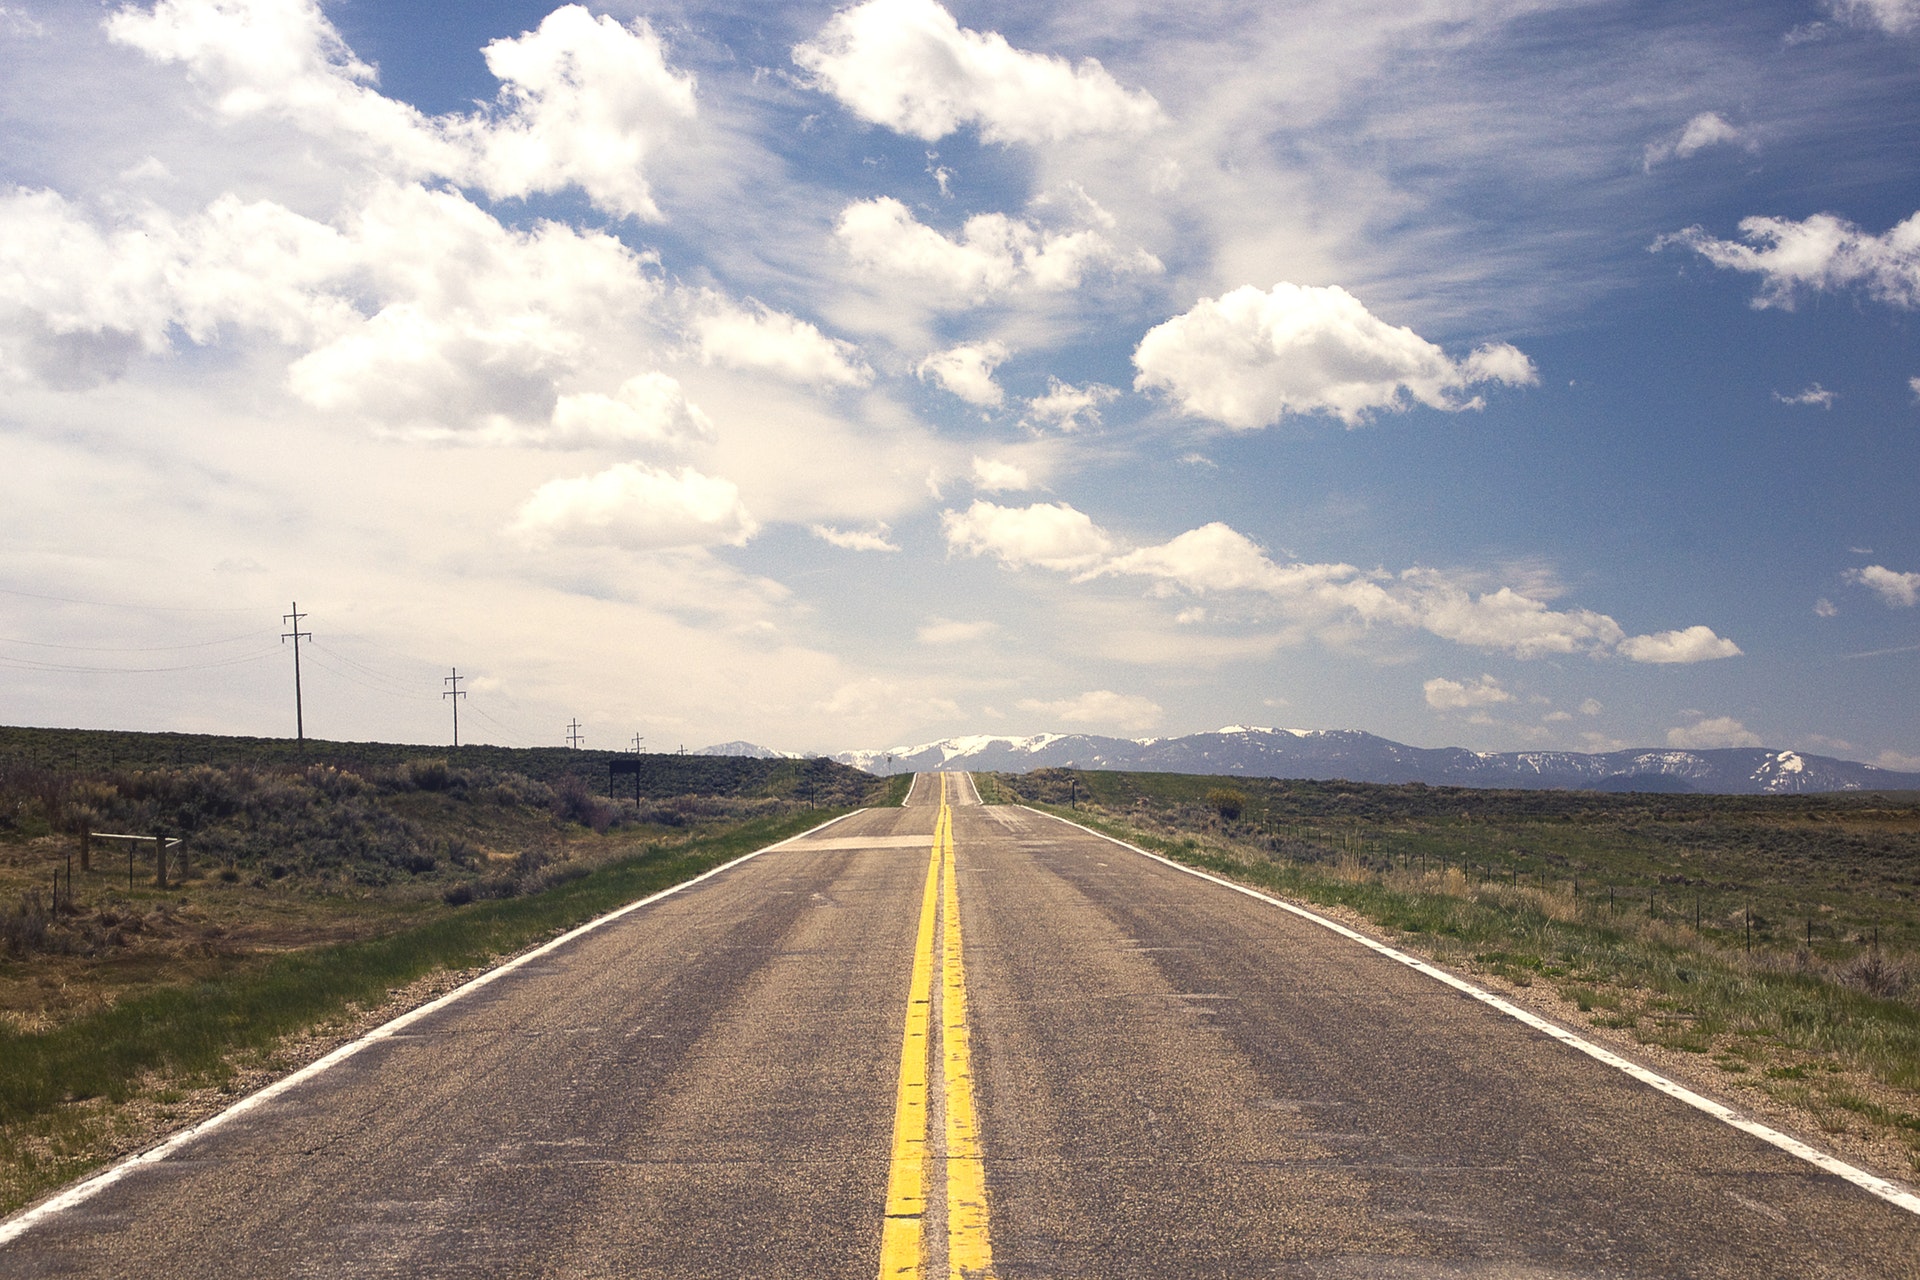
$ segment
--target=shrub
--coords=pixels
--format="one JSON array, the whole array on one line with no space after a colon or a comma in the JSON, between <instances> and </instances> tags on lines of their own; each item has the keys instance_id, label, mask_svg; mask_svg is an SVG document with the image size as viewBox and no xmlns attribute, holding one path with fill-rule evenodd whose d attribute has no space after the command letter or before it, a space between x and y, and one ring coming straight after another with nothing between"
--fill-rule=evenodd
<instances>
[{"instance_id":1,"label":"shrub","mask_svg":"<svg viewBox=\"0 0 1920 1280\"><path fill-rule=\"evenodd\" d=\"M1206 793L1206 804L1215 811L1223 821L1234 821L1240 817L1245 807L1246 797L1242 791L1229 787L1215 787Z\"/></svg>"}]
</instances>

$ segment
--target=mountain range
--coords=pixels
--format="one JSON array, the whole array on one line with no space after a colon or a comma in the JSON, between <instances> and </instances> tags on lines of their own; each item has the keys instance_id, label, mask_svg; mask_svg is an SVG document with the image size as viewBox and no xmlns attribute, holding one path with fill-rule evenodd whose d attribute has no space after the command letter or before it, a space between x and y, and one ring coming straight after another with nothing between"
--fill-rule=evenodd
<instances>
[{"instance_id":1,"label":"mountain range","mask_svg":"<svg viewBox=\"0 0 1920 1280\"><path fill-rule=\"evenodd\" d=\"M1693 750L1654 748L1595 753L1540 751L1485 753L1459 748L1417 748L1355 730L1306 730L1231 726L1212 732L1175 737L1132 739L1082 734L1042 734L1029 737L961 736L915 746L843 752L831 758L877 774L944 769L1021 772L1048 767L1141 771L1499 788L1748 794L1920 789L1920 773L1890 771L1861 763L1781 749L1731 748ZM744 742L706 748L705 753L786 755Z\"/></svg>"}]
</instances>

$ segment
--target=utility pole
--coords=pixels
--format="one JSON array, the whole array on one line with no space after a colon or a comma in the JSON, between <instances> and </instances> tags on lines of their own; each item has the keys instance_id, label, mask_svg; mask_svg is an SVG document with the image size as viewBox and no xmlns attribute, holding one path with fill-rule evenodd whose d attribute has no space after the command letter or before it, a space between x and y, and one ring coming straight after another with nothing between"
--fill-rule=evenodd
<instances>
[{"instance_id":1,"label":"utility pole","mask_svg":"<svg viewBox=\"0 0 1920 1280\"><path fill-rule=\"evenodd\" d=\"M568 745L575 750L579 749L584 740L584 736L580 731L581 727L576 717L570 724L567 736Z\"/></svg>"},{"instance_id":2,"label":"utility pole","mask_svg":"<svg viewBox=\"0 0 1920 1280\"><path fill-rule=\"evenodd\" d=\"M291 624L292 630L282 635L283 644L290 638L293 642L294 668L296 692L296 726L297 742L304 744L304 732L299 655L299 643L302 638L312 640L312 633L300 631L300 622L306 615L299 612L296 600L292 605L292 613L283 616L283 622Z\"/></svg>"},{"instance_id":3,"label":"utility pole","mask_svg":"<svg viewBox=\"0 0 1920 1280\"><path fill-rule=\"evenodd\" d=\"M642 749L643 735L636 733L633 737L633 750L635 754L640 754Z\"/></svg>"},{"instance_id":4,"label":"utility pole","mask_svg":"<svg viewBox=\"0 0 1920 1280\"><path fill-rule=\"evenodd\" d=\"M453 728L453 746L457 749L459 745L458 724L458 704L460 699L467 696L465 691L460 689L460 683L463 679L455 667L450 669L452 673L449 677L443 678L443 684L451 685L451 689L443 690L443 700L451 699Z\"/></svg>"}]
</instances>

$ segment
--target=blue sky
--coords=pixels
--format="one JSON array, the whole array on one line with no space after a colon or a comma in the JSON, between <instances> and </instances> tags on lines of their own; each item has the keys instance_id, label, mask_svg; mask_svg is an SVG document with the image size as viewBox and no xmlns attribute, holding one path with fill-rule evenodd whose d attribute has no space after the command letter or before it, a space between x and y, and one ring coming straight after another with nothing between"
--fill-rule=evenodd
<instances>
[{"instance_id":1,"label":"blue sky","mask_svg":"<svg viewBox=\"0 0 1920 1280\"><path fill-rule=\"evenodd\" d=\"M292 728L281 614L298 598L315 643L303 653L308 729L324 737L442 740L441 676L462 670L468 740L552 743L577 716L591 745L693 746L736 737L807 751L908 744L959 733L1179 734L1234 723L1366 729L1407 742L1498 750L1769 744L1919 769L1920 431L1920 0L1726 4L1547 3L1047 4L544 5L202 0L3 4L0 22L0 722L278 734Z\"/></svg>"}]
</instances>

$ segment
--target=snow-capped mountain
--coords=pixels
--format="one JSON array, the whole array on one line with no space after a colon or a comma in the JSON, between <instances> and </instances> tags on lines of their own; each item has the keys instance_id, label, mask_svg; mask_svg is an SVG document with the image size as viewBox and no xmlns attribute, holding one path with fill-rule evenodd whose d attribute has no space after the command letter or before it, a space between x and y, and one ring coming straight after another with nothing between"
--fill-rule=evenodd
<instances>
[{"instance_id":1,"label":"snow-capped mountain","mask_svg":"<svg viewBox=\"0 0 1920 1280\"><path fill-rule=\"evenodd\" d=\"M1126 739L1082 734L1044 734L1027 737L973 735L888 750L849 751L832 758L880 774L948 768L1014 772L1065 766L1082 768L1481 787L1725 793L1785 793L1872 789L1920 789L1920 774L1889 771L1859 763L1772 748L1636 749L1604 753L1550 752L1479 753L1460 748L1415 748L1356 730L1306 730L1229 726L1214 732L1167 738Z\"/></svg>"},{"instance_id":2,"label":"snow-capped mountain","mask_svg":"<svg viewBox=\"0 0 1920 1280\"><path fill-rule=\"evenodd\" d=\"M710 745L696 750L691 754L708 756L744 757L758 759L797 759L802 757L799 753L780 751L742 740Z\"/></svg>"}]
</instances>

